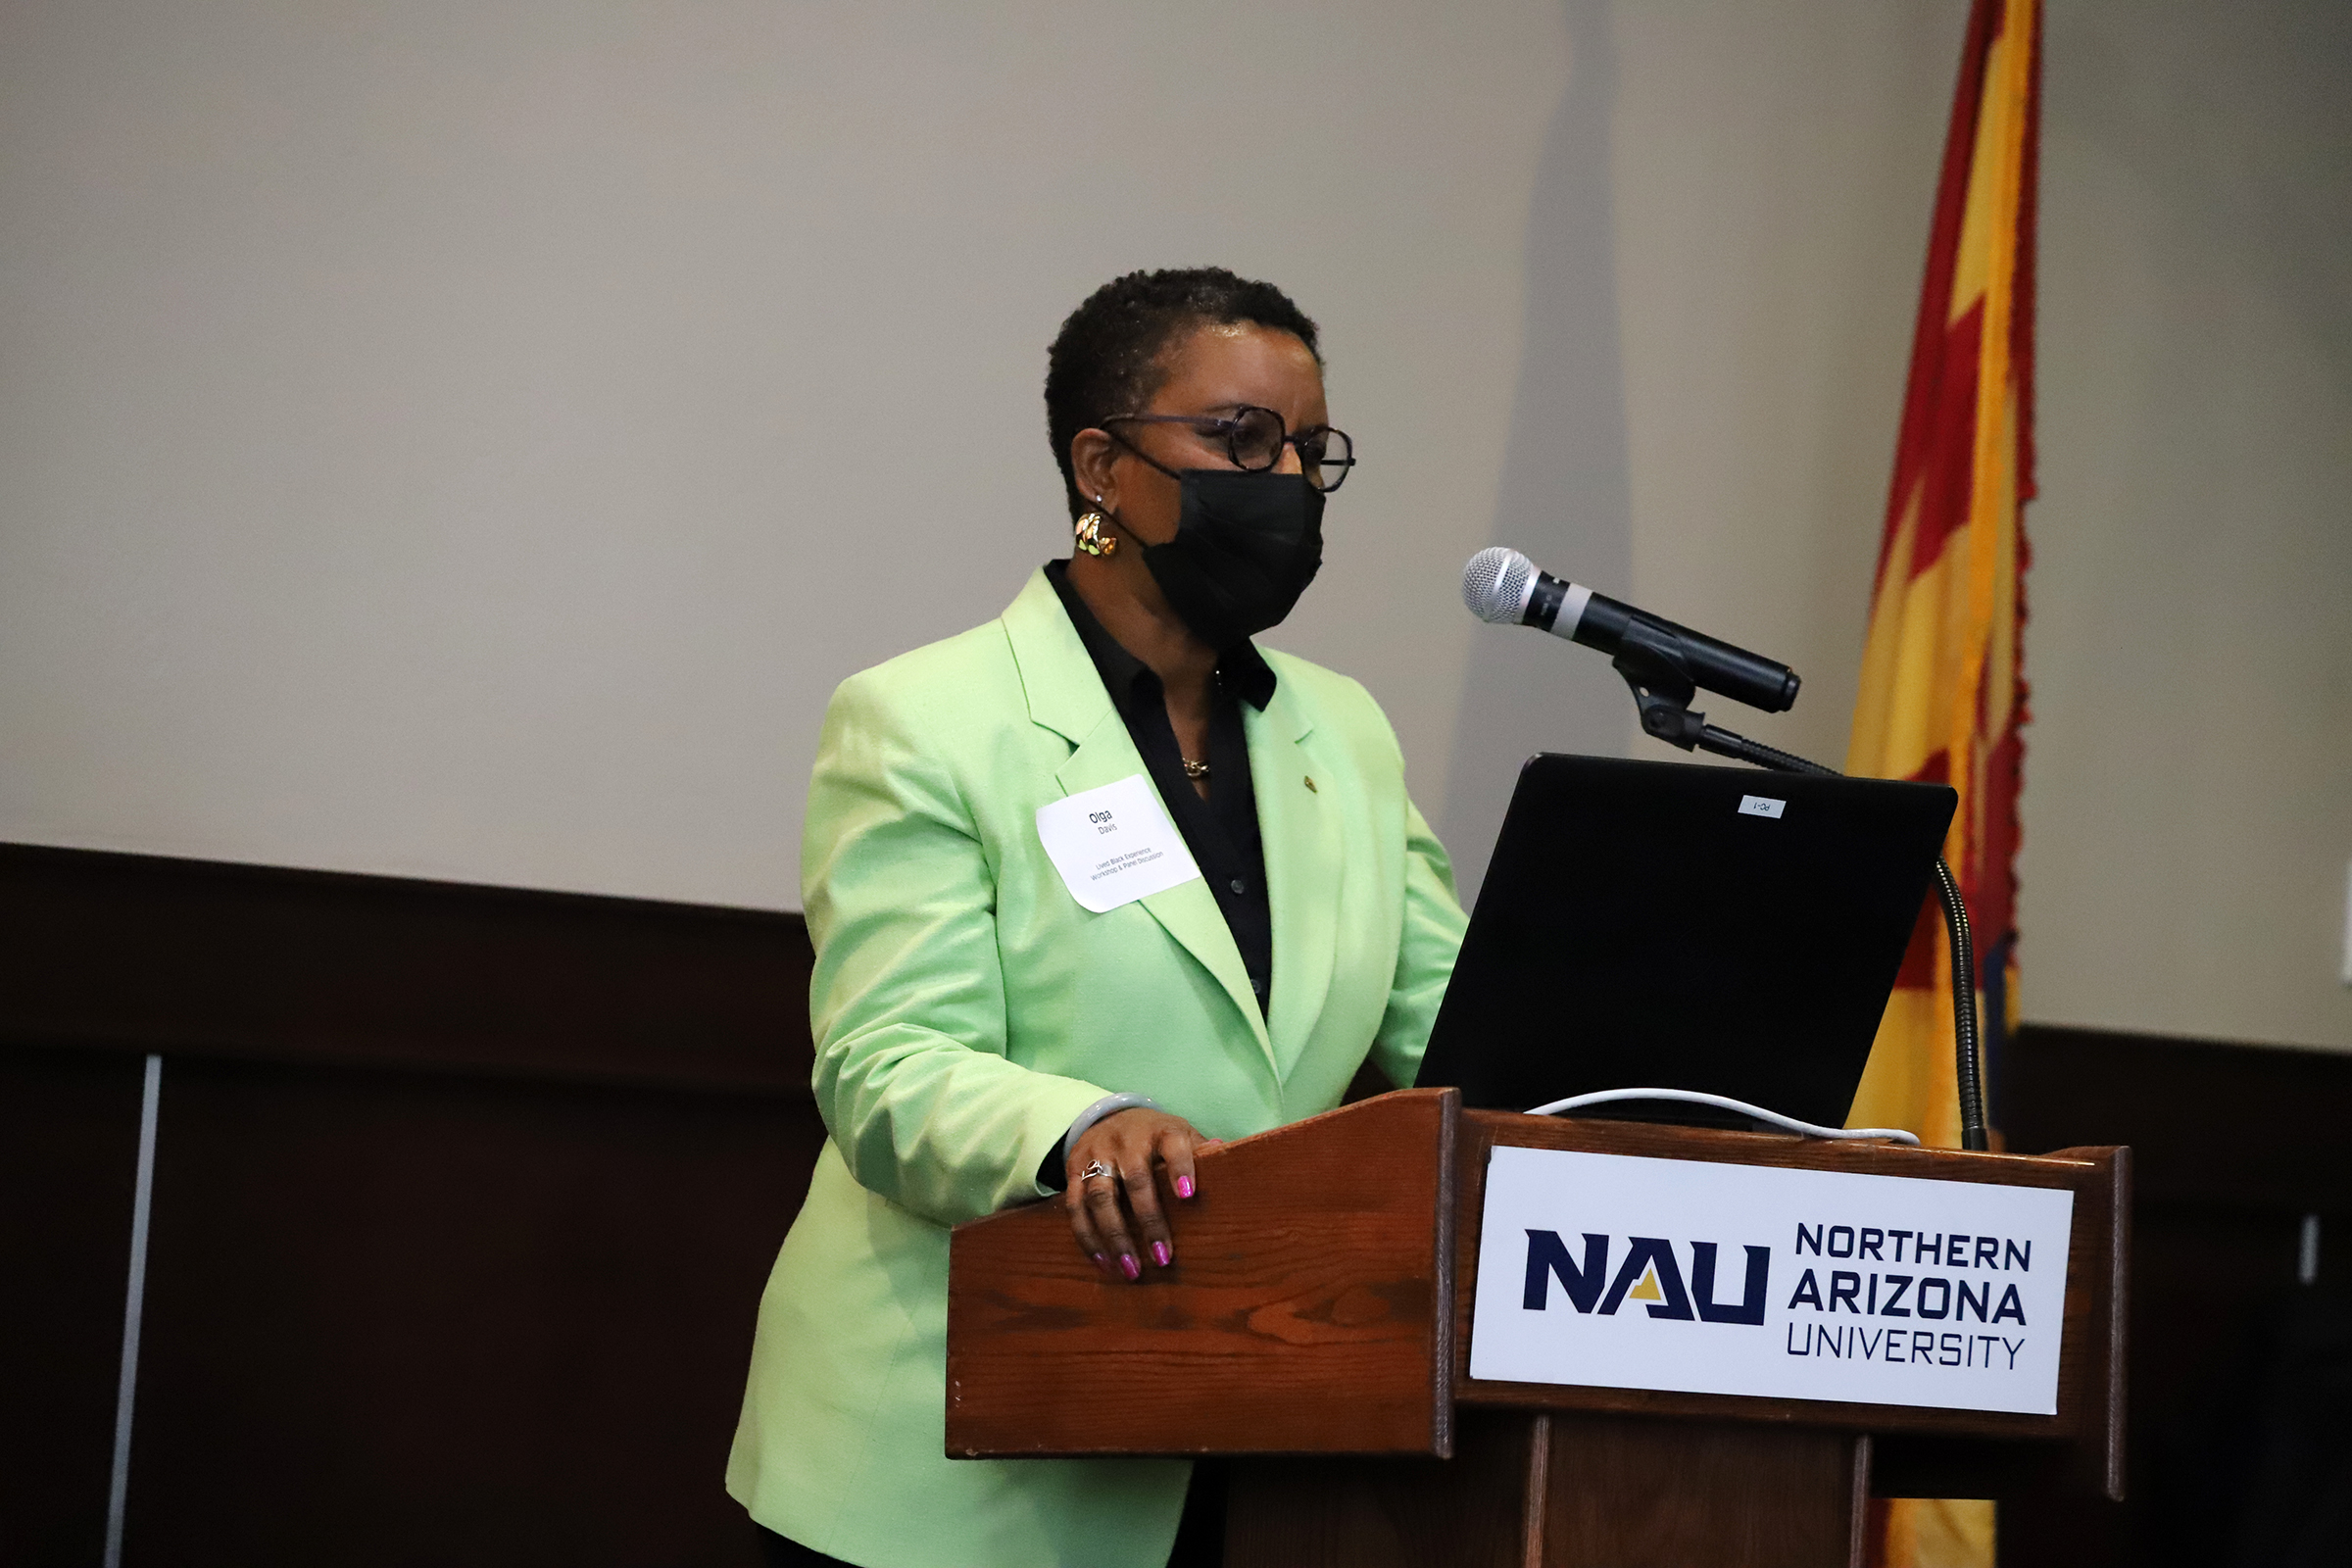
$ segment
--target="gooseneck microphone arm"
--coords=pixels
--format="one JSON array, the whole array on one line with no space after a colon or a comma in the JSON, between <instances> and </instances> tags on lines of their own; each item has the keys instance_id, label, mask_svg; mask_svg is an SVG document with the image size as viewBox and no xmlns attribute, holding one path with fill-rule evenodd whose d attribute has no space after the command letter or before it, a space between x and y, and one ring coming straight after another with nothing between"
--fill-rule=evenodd
<instances>
[{"instance_id":1,"label":"gooseneck microphone arm","mask_svg":"<svg viewBox=\"0 0 2352 1568\"><path fill-rule=\"evenodd\" d=\"M1791 708L1799 685L1793 670L1655 617L1540 570L1518 551L1494 546L1473 556L1463 571L1462 590L1467 608L1489 623L1532 626L1613 654L1613 664L1634 692L1643 732L1687 751L1698 749L1774 771L1838 776L1832 769L1709 724L1688 707L1700 686L1772 712ZM1981 1152L1988 1148L1984 1102L1972 933L1960 889L1948 863L1938 856L1935 878L1950 947L1957 1089L1963 1149Z\"/></svg>"},{"instance_id":2,"label":"gooseneck microphone arm","mask_svg":"<svg viewBox=\"0 0 2352 1568\"><path fill-rule=\"evenodd\" d=\"M1697 749L1775 771L1838 777L1837 770L1725 730L1688 710L1695 688L1670 648L1639 644L1630 635L1620 646L1613 663L1634 693L1644 732L1686 750ZM1943 911L1950 953L1957 1095L1963 1150L1984 1152L1988 1147L1982 1079L1972 931L1961 891L1949 864L1939 854L1936 863L1936 890Z\"/></svg>"}]
</instances>

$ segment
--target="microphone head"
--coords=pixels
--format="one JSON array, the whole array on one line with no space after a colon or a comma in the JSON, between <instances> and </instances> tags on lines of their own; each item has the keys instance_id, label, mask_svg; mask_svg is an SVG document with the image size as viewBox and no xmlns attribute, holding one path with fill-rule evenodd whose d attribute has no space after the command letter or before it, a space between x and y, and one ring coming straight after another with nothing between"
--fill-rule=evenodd
<instances>
[{"instance_id":1,"label":"microphone head","mask_svg":"<svg viewBox=\"0 0 2352 1568\"><path fill-rule=\"evenodd\" d=\"M1521 622L1539 572L1530 558L1513 549L1498 546L1478 551L1464 565L1461 587L1464 601L1470 612L1488 623L1510 625Z\"/></svg>"}]
</instances>

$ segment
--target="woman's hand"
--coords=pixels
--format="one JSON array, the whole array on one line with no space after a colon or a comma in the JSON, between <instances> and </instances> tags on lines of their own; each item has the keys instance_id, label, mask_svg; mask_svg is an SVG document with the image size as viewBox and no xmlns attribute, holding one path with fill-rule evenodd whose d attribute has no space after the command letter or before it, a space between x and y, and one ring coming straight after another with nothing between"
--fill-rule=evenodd
<instances>
[{"instance_id":1,"label":"woman's hand","mask_svg":"<svg viewBox=\"0 0 2352 1568\"><path fill-rule=\"evenodd\" d=\"M1134 1107L1115 1112L1091 1126L1066 1152L1065 1206L1078 1244L1105 1273L1139 1281L1146 1257L1163 1269L1173 1262L1173 1239L1154 1170L1163 1167L1176 1200L1190 1200L1198 1193L1195 1153L1215 1145L1181 1118L1153 1108ZM1089 1176L1098 1164L1106 1169Z\"/></svg>"}]
</instances>

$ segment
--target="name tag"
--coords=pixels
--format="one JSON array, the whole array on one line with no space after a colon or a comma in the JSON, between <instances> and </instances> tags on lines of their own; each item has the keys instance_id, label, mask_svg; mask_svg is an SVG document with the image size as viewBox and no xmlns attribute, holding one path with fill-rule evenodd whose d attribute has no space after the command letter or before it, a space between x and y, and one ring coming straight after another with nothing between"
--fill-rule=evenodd
<instances>
[{"instance_id":1,"label":"name tag","mask_svg":"<svg viewBox=\"0 0 2352 1568\"><path fill-rule=\"evenodd\" d=\"M1041 843L1075 900L1089 911L1101 913L1200 877L1200 869L1146 775L1138 774L1042 806L1035 814Z\"/></svg>"}]
</instances>

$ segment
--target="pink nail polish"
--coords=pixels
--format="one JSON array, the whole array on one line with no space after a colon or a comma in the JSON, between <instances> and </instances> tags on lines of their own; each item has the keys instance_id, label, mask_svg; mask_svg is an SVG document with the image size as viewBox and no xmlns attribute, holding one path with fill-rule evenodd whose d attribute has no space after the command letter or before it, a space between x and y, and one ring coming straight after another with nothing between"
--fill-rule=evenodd
<instances>
[{"instance_id":1,"label":"pink nail polish","mask_svg":"<svg viewBox=\"0 0 2352 1568\"><path fill-rule=\"evenodd\" d=\"M1133 1254L1121 1253L1119 1260L1120 1269L1128 1279L1132 1281L1140 1278L1141 1270L1140 1263Z\"/></svg>"},{"instance_id":2,"label":"pink nail polish","mask_svg":"<svg viewBox=\"0 0 2352 1568\"><path fill-rule=\"evenodd\" d=\"M1093 1259L1098 1267L1107 1273L1110 1268L1109 1260L1106 1254L1100 1252L1094 1252Z\"/></svg>"},{"instance_id":3,"label":"pink nail polish","mask_svg":"<svg viewBox=\"0 0 2352 1568\"><path fill-rule=\"evenodd\" d=\"M1193 1197L1195 1192L1195 1185L1193 1179L1188 1176L1178 1176L1175 1185L1178 1196L1183 1199L1189 1199Z\"/></svg>"},{"instance_id":4,"label":"pink nail polish","mask_svg":"<svg viewBox=\"0 0 2352 1568\"><path fill-rule=\"evenodd\" d=\"M1172 1260L1172 1250L1166 1243L1154 1242L1152 1246L1152 1251L1155 1262L1161 1267L1166 1268Z\"/></svg>"}]
</instances>

